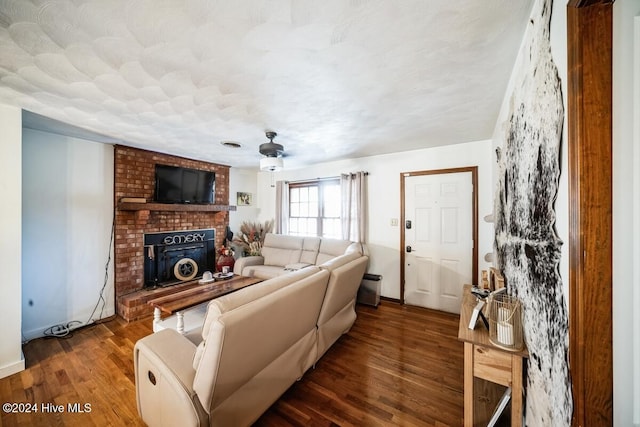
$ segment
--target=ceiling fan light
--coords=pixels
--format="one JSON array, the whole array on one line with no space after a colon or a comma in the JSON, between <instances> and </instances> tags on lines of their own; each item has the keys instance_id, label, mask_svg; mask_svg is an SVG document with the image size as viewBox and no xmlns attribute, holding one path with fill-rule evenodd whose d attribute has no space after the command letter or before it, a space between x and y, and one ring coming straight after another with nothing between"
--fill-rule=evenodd
<instances>
[{"instance_id":1,"label":"ceiling fan light","mask_svg":"<svg viewBox=\"0 0 640 427\"><path fill-rule=\"evenodd\" d=\"M264 157L260 159L260 170L262 171L277 172L283 169L283 159L279 157Z\"/></svg>"}]
</instances>

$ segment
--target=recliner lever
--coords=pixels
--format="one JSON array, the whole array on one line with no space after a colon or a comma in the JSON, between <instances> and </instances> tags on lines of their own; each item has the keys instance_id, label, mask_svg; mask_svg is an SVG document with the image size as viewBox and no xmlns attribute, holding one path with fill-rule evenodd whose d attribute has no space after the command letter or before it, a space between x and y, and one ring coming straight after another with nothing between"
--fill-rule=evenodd
<instances>
[{"instance_id":1,"label":"recliner lever","mask_svg":"<svg viewBox=\"0 0 640 427\"><path fill-rule=\"evenodd\" d=\"M154 374L150 371L148 371L148 377L151 383L155 386L156 384L156 378Z\"/></svg>"}]
</instances>

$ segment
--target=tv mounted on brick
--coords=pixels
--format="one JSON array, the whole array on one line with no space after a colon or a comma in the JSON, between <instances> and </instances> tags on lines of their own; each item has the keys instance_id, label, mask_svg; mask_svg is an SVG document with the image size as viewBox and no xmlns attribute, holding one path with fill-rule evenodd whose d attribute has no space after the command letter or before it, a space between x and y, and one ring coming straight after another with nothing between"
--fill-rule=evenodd
<instances>
[{"instance_id":1,"label":"tv mounted on brick","mask_svg":"<svg viewBox=\"0 0 640 427\"><path fill-rule=\"evenodd\" d=\"M154 201L161 203L186 204L213 204L215 200L215 172L157 164L155 167L155 186Z\"/></svg>"}]
</instances>

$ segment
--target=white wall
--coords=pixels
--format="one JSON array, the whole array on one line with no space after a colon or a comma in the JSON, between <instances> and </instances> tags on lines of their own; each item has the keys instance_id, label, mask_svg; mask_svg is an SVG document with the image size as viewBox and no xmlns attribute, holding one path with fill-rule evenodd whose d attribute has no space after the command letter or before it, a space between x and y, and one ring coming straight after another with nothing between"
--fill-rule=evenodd
<instances>
[{"instance_id":1,"label":"white wall","mask_svg":"<svg viewBox=\"0 0 640 427\"><path fill-rule=\"evenodd\" d=\"M640 268L638 264L640 257L640 232L638 228L640 187L638 180L640 163L640 135L634 135L634 123L640 116L640 104L634 105L633 92L639 93L640 67L634 71L634 17L640 16L640 0L618 0L614 3L613 32L613 336L614 426L640 426L640 315ZM636 37L635 56L640 53L640 22L638 22L638 33Z\"/></svg>"},{"instance_id":2,"label":"white wall","mask_svg":"<svg viewBox=\"0 0 640 427\"><path fill-rule=\"evenodd\" d=\"M231 167L229 175L229 205L237 205L237 192L244 192L251 193L253 197L252 206L237 206L237 210L230 212L229 219L229 226L236 237L243 221L255 221L259 214L258 202L257 185L256 181L257 170L253 169L240 169Z\"/></svg>"},{"instance_id":3,"label":"white wall","mask_svg":"<svg viewBox=\"0 0 640 427\"><path fill-rule=\"evenodd\" d=\"M21 131L22 125L21 112L19 108L0 105L0 198L2 205L0 212L0 268L2 272L0 307L0 379L25 369L21 348L21 213L22 209L21 194Z\"/></svg>"},{"instance_id":4,"label":"white wall","mask_svg":"<svg viewBox=\"0 0 640 427\"><path fill-rule=\"evenodd\" d=\"M400 237L402 229L399 225L391 226L391 219L400 219L400 173L407 172L473 166L478 166L479 204L479 271L488 267L483 258L484 254L493 250L493 227L481 219L492 211L493 186L491 177L493 162L491 140L434 148L404 152L317 164L303 169L285 170L275 174L275 179L292 181L337 176L344 173L362 170L369 172L368 182L369 194L369 229L367 239L370 256L368 272L382 275L382 296L400 299ZM258 218L263 221L275 218L275 188L271 188L271 174L262 172L258 174L259 213Z\"/></svg>"},{"instance_id":5,"label":"white wall","mask_svg":"<svg viewBox=\"0 0 640 427\"><path fill-rule=\"evenodd\" d=\"M105 266L113 249L109 250L113 217L113 146L34 130L23 129L23 213L22 329L24 337L28 339L40 336L49 327L74 321L88 323L114 314L113 262L109 264L108 279L103 296L106 303L101 313L102 303L92 316L105 280Z\"/></svg>"}]
</instances>

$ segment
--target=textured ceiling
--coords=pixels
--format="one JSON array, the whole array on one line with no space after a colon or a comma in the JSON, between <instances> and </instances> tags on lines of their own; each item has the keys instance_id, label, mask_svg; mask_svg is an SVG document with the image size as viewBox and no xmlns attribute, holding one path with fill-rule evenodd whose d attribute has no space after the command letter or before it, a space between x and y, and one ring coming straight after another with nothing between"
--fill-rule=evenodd
<instances>
[{"instance_id":1,"label":"textured ceiling","mask_svg":"<svg viewBox=\"0 0 640 427\"><path fill-rule=\"evenodd\" d=\"M380 154L490 138L530 11L532 0L320 0L93 0L0 0L0 101L35 113L26 124L31 127L56 126L54 121L40 120L43 116L106 136L128 145L240 167L257 167L259 144L266 142L265 129L279 132L275 142L285 145L285 168L334 159ZM239 150L221 146L220 141L237 141L243 145Z\"/></svg>"}]
</instances>

